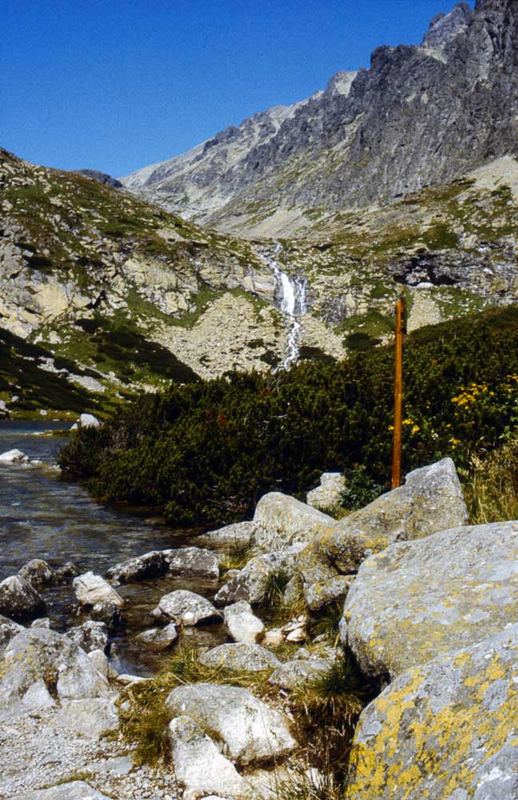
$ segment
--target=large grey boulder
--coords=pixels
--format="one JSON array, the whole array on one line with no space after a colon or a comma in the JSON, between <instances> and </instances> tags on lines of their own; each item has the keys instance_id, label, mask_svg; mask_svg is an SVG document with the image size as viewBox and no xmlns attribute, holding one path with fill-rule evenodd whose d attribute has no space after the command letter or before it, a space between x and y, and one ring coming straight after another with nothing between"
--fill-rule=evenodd
<instances>
[{"instance_id":1,"label":"large grey boulder","mask_svg":"<svg viewBox=\"0 0 518 800\"><path fill-rule=\"evenodd\" d=\"M224 622L228 632L232 639L237 642L243 642L254 643L258 641L264 632L265 627L262 621L253 613L251 605L246 601L240 601L224 608Z\"/></svg>"},{"instance_id":2,"label":"large grey boulder","mask_svg":"<svg viewBox=\"0 0 518 800\"><path fill-rule=\"evenodd\" d=\"M90 785L83 781L73 781L45 789L33 790L27 793L17 795L13 796L12 800L110 800L110 798L94 789Z\"/></svg>"},{"instance_id":3,"label":"large grey boulder","mask_svg":"<svg viewBox=\"0 0 518 800\"><path fill-rule=\"evenodd\" d=\"M45 602L36 590L30 583L19 576L11 576L0 582L0 613L16 621L21 621L44 615L46 608Z\"/></svg>"},{"instance_id":4,"label":"large grey boulder","mask_svg":"<svg viewBox=\"0 0 518 800\"><path fill-rule=\"evenodd\" d=\"M182 577L187 579L192 578L200 578L208 580L217 580L219 577L219 568L217 556L212 551L196 547L183 547L185 548L171 549L164 552L169 574Z\"/></svg>"},{"instance_id":5,"label":"large grey boulder","mask_svg":"<svg viewBox=\"0 0 518 800\"><path fill-rule=\"evenodd\" d=\"M73 733L89 739L97 740L110 731L114 731L118 725L118 715L114 701L104 697L92 697L68 701L63 704L59 714L60 723Z\"/></svg>"},{"instance_id":6,"label":"large grey boulder","mask_svg":"<svg viewBox=\"0 0 518 800\"><path fill-rule=\"evenodd\" d=\"M241 642L239 643L225 643L207 651L200 656L199 660L202 665L209 667L222 668L228 671L244 673L249 672L261 672L274 669L280 666L280 661L272 652L257 644Z\"/></svg>"},{"instance_id":7,"label":"large grey boulder","mask_svg":"<svg viewBox=\"0 0 518 800\"><path fill-rule=\"evenodd\" d=\"M518 796L518 750L516 738L516 722L518 718L518 625L513 625L467 648L441 654L426 663L403 672L362 712L353 743L350 774L346 796L347 800L409 800L515 800Z\"/></svg>"},{"instance_id":8,"label":"large grey boulder","mask_svg":"<svg viewBox=\"0 0 518 800\"><path fill-rule=\"evenodd\" d=\"M232 524L200 536L197 540L209 546L219 549L243 549L249 547L253 544L258 527L256 523L251 521L246 521L238 523Z\"/></svg>"},{"instance_id":9,"label":"large grey boulder","mask_svg":"<svg viewBox=\"0 0 518 800\"><path fill-rule=\"evenodd\" d=\"M446 652L476 643L483 637L495 634L518 618L518 521L453 528L416 541L399 543L364 561L349 592L344 609L344 633L363 670L370 675L389 674L393 676Z\"/></svg>"},{"instance_id":10,"label":"large grey boulder","mask_svg":"<svg viewBox=\"0 0 518 800\"><path fill-rule=\"evenodd\" d=\"M465 524L467 520L467 511L460 484L453 461L448 457L436 463L416 470L408 474L404 485L381 496L364 508L353 513L336 523L333 528L317 536L311 544L302 552L297 560L297 570L303 581L304 594L312 603L312 608L317 608L328 583L338 575L348 575L357 571L363 560L373 553L379 552L395 542L422 538L439 531Z\"/></svg>"},{"instance_id":11,"label":"large grey boulder","mask_svg":"<svg viewBox=\"0 0 518 800\"><path fill-rule=\"evenodd\" d=\"M308 543L312 541L314 537L325 532L336 524L334 519L312 507L303 503L292 497L278 492L272 492L263 496L257 505L253 521L258 526L253 540L255 548L264 552L269 552L285 548L293 544Z\"/></svg>"},{"instance_id":12,"label":"large grey boulder","mask_svg":"<svg viewBox=\"0 0 518 800\"><path fill-rule=\"evenodd\" d=\"M152 613L155 618L165 620L170 620L185 626L191 626L221 622L222 616L208 599L188 590L176 590L162 597Z\"/></svg>"},{"instance_id":13,"label":"large grey boulder","mask_svg":"<svg viewBox=\"0 0 518 800\"><path fill-rule=\"evenodd\" d=\"M79 576L73 580L73 585L75 594L81 606L90 611L92 617L110 624L119 620L124 603L123 599L111 585L103 578L90 571Z\"/></svg>"},{"instance_id":14,"label":"large grey boulder","mask_svg":"<svg viewBox=\"0 0 518 800\"><path fill-rule=\"evenodd\" d=\"M287 718L281 713L271 708L246 690L234 686L200 683L194 685L180 686L174 689L167 698L166 705L173 715L186 715L192 719L210 736L223 743L225 753L234 761L242 765L279 759L288 755L296 748L296 742L290 732Z\"/></svg>"},{"instance_id":15,"label":"large grey boulder","mask_svg":"<svg viewBox=\"0 0 518 800\"><path fill-rule=\"evenodd\" d=\"M8 718L33 711L55 706L57 702L65 703L69 701L90 698L109 698L111 694L107 681L96 669L84 651L66 637L46 629L31 629L22 631L10 641L5 652L0 673L0 718Z\"/></svg>"},{"instance_id":16,"label":"large grey boulder","mask_svg":"<svg viewBox=\"0 0 518 800\"><path fill-rule=\"evenodd\" d=\"M168 564L165 555L163 551L151 551L140 556L131 558L109 569L106 576L121 583L125 583L160 577L166 574L168 570Z\"/></svg>"},{"instance_id":17,"label":"large grey boulder","mask_svg":"<svg viewBox=\"0 0 518 800\"><path fill-rule=\"evenodd\" d=\"M220 605L225 605L243 600L253 605L261 604L265 599L273 577L280 574L288 578L292 576L295 566L295 558L303 546L298 544L284 550L257 556L250 560L245 567L220 588L215 597L215 602Z\"/></svg>"},{"instance_id":18,"label":"large grey boulder","mask_svg":"<svg viewBox=\"0 0 518 800\"><path fill-rule=\"evenodd\" d=\"M318 510L326 513L331 514L341 507L342 496L346 487L346 483L344 475L338 472L322 473L320 480L320 485L307 493L307 503Z\"/></svg>"},{"instance_id":19,"label":"large grey boulder","mask_svg":"<svg viewBox=\"0 0 518 800\"><path fill-rule=\"evenodd\" d=\"M185 716L180 716L172 720L169 726L169 738L171 746L172 763L176 779L183 792L183 800L194 800L216 794L237 800L245 800L247 793L246 784L232 763L222 755L215 744L193 720Z\"/></svg>"}]
</instances>

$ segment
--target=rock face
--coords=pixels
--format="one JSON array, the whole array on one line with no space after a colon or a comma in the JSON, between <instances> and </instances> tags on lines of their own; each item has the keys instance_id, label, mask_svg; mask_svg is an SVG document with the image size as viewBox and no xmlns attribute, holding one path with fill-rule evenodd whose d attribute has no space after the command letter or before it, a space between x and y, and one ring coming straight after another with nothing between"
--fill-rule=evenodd
<instances>
[{"instance_id":1,"label":"rock face","mask_svg":"<svg viewBox=\"0 0 518 800\"><path fill-rule=\"evenodd\" d=\"M183 791L183 800L194 800L216 794L229 798L246 799L246 787L243 779L230 761L221 754L214 743L190 717L179 716L170 723L169 730L173 768L178 782Z\"/></svg>"},{"instance_id":2,"label":"rock face","mask_svg":"<svg viewBox=\"0 0 518 800\"><path fill-rule=\"evenodd\" d=\"M29 582L18 576L11 576L0 582L0 613L16 621L21 621L44 615L46 608L44 601L34 588Z\"/></svg>"},{"instance_id":3,"label":"rock face","mask_svg":"<svg viewBox=\"0 0 518 800\"><path fill-rule=\"evenodd\" d=\"M254 516L254 522L258 527L254 539L254 546L264 552L283 549L293 544L308 543L316 536L328 530L335 525L335 520L312 507L301 502L290 496L277 492L272 492L263 496L257 505Z\"/></svg>"},{"instance_id":4,"label":"rock face","mask_svg":"<svg viewBox=\"0 0 518 800\"><path fill-rule=\"evenodd\" d=\"M260 672L275 669L280 666L279 660L270 651L259 645L244 642L223 644L209 650L200 657L200 663L208 667L222 668L234 672Z\"/></svg>"},{"instance_id":5,"label":"rock face","mask_svg":"<svg viewBox=\"0 0 518 800\"><path fill-rule=\"evenodd\" d=\"M55 706L57 701L63 705L71 701L95 698L110 698L111 693L107 682L95 668L85 652L67 638L49 630L41 629L23 630L11 640L5 652L0 675L0 717L6 719L22 714Z\"/></svg>"},{"instance_id":6,"label":"rock face","mask_svg":"<svg viewBox=\"0 0 518 800\"><path fill-rule=\"evenodd\" d=\"M158 619L167 619L188 626L193 626L201 624L208 624L221 621L222 617L221 612L217 611L210 601L203 597L187 590L176 590L162 597L158 605L152 613Z\"/></svg>"},{"instance_id":7,"label":"rock face","mask_svg":"<svg viewBox=\"0 0 518 800\"><path fill-rule=\"evenodd\" d=\"M393 542L421 538L438 531L464 524L467 520L467 510L453 460L446 458L436 463L416 470L408 474L404 485L383 495L364 508L357 511L335 524L334 528L318 536L300 555L297 560L298 571L303 581L305 598L312 608L317 608L329 600L330 588L338 575L345 575L355 572L361 563L370 553L381 551ZM338 582L333 593L336 597L343 596L346 585Z\"/></svg>"},{"instance_id":8,"label":"rock face","mask_svg":"<svg viewBox=\"0 0 518 800\"><path fill-rule=\"evenodd\" d=\"M371 675L389 674L395 676L438 655L479 642L482 631L485 636L495 634L514 621L518 612L518 521L459 528L437 533L421 540L396 544L363 562L343 609L348 641L364 670Z\"/></svg>"},{"instance_id":9,"label":"rock face","mask_svg":"<svg viewBox=\"0 0 518 800\"><path fill-rule=\"evenodd\" d=\"M512 723L518 718L518 625L512 625L470 647L441 655L401 673L386 690L363 711L354 739L351 760L351 774L346 796L350 800L447 800L514 800L518 795L518 749Z\"/></svg>"},{"instance_id":10,"label":"rock face","mask_svg":"<svg viewBox=\"0 0 518 800\"><path fill-rule=\"evenodd\" d=\"M173 690L167 700L167 706L173 715L185 715L194 720L208 735L213 736L223 743L226 751L231 759L242 765L246 765L285 757L294 750L296 743L289 730L288 722L284 715L268 706L245 689L232 686L201 683L189 686L181 686Z\"/></svg>"},{"instance_id":11,"label":"rock face","mask_svg":"<svg viewBox=\"0 0 518 800\"><path fill-rule=\"evenodd\" d=\"M452 180L498 156L517 152L515 115L518 107L518 78L514 68L518 46L518 11L514 0L480 0L473 12L465 3L445 17L435 18L420 46L379 47L372 53L370 69L352 75L340 73L331 80L325 90L294 106L269 110L226 130L186 154L142 170L122 180L129 188L145 192L172 210L227 230L260 231L257 218L271 229L280 225L279 205L284 213L284 225L313 207L329 211L384 203L429 185Z\"/></svg>"},{"instance_id":12,"label":"rock face","mask_svg":"<svg viewBox=\"0 0 518 800\"><path fill-rule=\"evenodd\" d=\"M307 493L307 504L323 512L331 513L340 507L342 495L345 489L345 477L340 473L322 473L320 480L320 485Z\"/></svg>"}]
</instances>

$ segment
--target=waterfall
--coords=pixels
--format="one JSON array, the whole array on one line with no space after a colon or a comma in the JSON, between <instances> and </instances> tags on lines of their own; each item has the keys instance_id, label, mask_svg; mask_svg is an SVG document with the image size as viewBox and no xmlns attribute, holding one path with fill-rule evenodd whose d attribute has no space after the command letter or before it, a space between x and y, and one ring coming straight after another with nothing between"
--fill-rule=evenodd
<instances>
[{"instance_id":1,"label":"waterfall","mask_svg":"<svg viewBox=\"0 0 518 800\"><path fill-rule=\"evenodd\" d=\"M265 254L263 257L265 262L272 271L275 279L275 294L278 299L279 307L284 317L288 333L287 340L286 354L282 364L282 369L287 369L299 360L302 328L301 319L307 310L306 299L307 281L305 277L301 276L292 277L282 270L278 261L278 256L282 249L281 245L277 244L273 255Z\"/></svg>"}]
</instances>

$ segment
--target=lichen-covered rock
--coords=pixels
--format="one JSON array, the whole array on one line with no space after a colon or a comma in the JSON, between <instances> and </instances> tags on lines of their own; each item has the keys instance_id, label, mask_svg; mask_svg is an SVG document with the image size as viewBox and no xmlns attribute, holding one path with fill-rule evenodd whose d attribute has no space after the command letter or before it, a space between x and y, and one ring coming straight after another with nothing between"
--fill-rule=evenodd
<instances>
[{"instance_id":1,"label":"lichen-covered rock","mask_svg":"<svg viewBox=\"0 0 518 800\"><path fill-rule=\"evenodd\" d=\"M193 720L185 716L180 716L172 720L169 726L169 738L171 745L172 764L179 786L183 791L183 800L194 800L216 794L223 795L227 798L245 800L247 793L245 782L231 762L221 754L215 744Z\"/></svg>"},{"instance_id":2,"label":"lichen-covered rock","mask_svg":"<svg viewBox=\"0 0 518 800\"><path fill-rule=\"evenodd\" d=\"M388 674L395 676L442 653L473 644L485 636L496 633L518 618L518 521L474 526L464 526L437 533L426 538L393 545L383 552L368 559L363 563L348 595L344 610L347 640L364 671L372 675Z\"/></svg>"},{"instance_id":3,"label":"lichen-covered rock","mask_svg":"<svg viewBox=\"0 0 518 800\"><path fill-rule=\"evenodd\" d=\"M514 625L470 647L442 655L402 673L362 712L353 743L350 778L346 795L347 800L468 800L515 800L518 796L518 740L516 734L516 722L518 718L518 625Z\"/></svg>"},{"instance_id":4,"label":"lichen-covered rock","mask_svg":"<svg viewBox=\"0 0 518 800\"><path fill-rule=\"evenodd\" d=\"M136 639L146 647L152 650L160 652L170 648L178 637L178 632L175 624L171 622L163 628L155 628L144 631L137 635Z\"/></svg>"},{"instance_id":5,"label":"lichen-covered rock","mask_svg":"<svg viewBox=\"0 0 518 800\"><path fill-rule=\"evenodd\" d=\"M111 694L107 681L97 670L84 651L64 636L52 631L43 629L23 630L11 640L4 654L0 676L0 718L6 718L54 706L58 701L64 703L69 701L90 698L109 698Z\"/></svg>"},{"instance_id":6,"label":"lichen-covered rock","mask_svg":"<svg viewBox=\"0 0 518 800\"><path fill-rule=\"evenodd\" d=\"M285 548L293 544L308 543L312 541L314 537L327 531L335 525L334 519L312 507L299 501L293 497L277 492L272 492L263 496L257 505L254 516L254 523L258 526L254 538L254 544L257 549L263 552L269 552Z\"/></svg>"},{"instance_id":7,"label":"lichen-covered rock","mask_svg":"<svg viewBox=\"0 0 518 800\"><path fill-rule=\"evenodd\" d=\"M306 604L313 611L318 611L328 605L344 600L354 579L354 576L340 575L332 574L310 583L304 583L303 588L303 593Z\"/></svg>"},{"instance_id":8,"label":"lichen-covered rock","mask_svg":"<svg viewBox=\"0 0 518 800\"><path fill-rule=\"evenodd\" d=\"M326 659L315 657L311 657L303 660L292 660L279 665L269 678L269 683L287 690L292 690L312 683L330 670L331 662Z\"/></svg>"},{"instance_id":9,"label":"lichen-covered rock","mask_svg":"<svg viewBox=\"0 0 518 800\"><path fill-rule=\"evenodd\" d=\"M381 496L364 508L353 513L336 523L333 528L316 536L313 542L304 549L297 559L297 572L302 577L305 595L318 601L319 587L312 588L316 583L324 586L337 575L346 575L355 572L366 557L385 548L393 542L422 538L438 531L465 524L467 520L467 511L454 463L449 457L436 463L416 470L408 474L404 485Z\"/></svg>"},{"instance_id":10,"label":"lichen-covered rock","mask_svg":"<svg viewBox=\"0 0 518 800\"><path fill-rule=\"evenodd\" d=\"M220 605L225 605L243 600L253 605L261 603L265 599L272 577L281 573L288 578L293 574L296 556L304 545L295 545L287 549L254 557L249 561L245 567L220 588L215 598L215 602Z\"/></svg>"},{"instance_id":11,"label":"lichen-covered rock","mask_svg":"<svg viewBox=\"0 0 518 800\"><path fill-rule=\"evenodd\" d=\"M320 485L307 493L307 503L318 510L330 514L340 507L342 497L346 484L344 474L333 472L335 473L322 473L320 480Z\"/></svg>"},{"instance_id":12,"label":"lichen-covered rock","mask_svg":"<svg viewBox=\"0 0 518 800\"><path fill-rule=\"evenodd\" d=\"M172 549L164 551L164 554L169 574L182 577L187 579L192 578L200 578L208 580L217 580L219 577L219 568L217 556L212 551L196 547L183 547L185 548Z\"/></svg>"},{"instance_id":13,"label":"lichen-covered rock","mask_svg":"<svg viewBox=\"0 0 518 800\"><path fill-rule=\"evenodd\" d=\"M98 650L104 651L108 642L108 628L106 624L100 621L88 620L81 625L72 627L64 634L87 653Z\"/></svg>"},{"instance_id":14,"label":"lichen-covered rock","mask_svg":"<svg viewBox=\"0 0 518 800\"><path fill-rule=\"evenodd\" d=\"M229 671L240 672L260 672L280 667L280 662L275 655L260 645L243 642L237 643L225 643L209 650L200 656L200 663L208 667L222 668Z\"/></svg>"},{"instance_id":15,"label":"lichen-covered rock","mask_svg":"<svg viewBox=\"0 0 518 800\"><path fill-rule=\"evenodd\" d=\"M163 551L152 551L139 556L131 558L109 569L106 576L121 583L125 583L160 577L166 574L168 570L168 564L165 555Z\"/></svg>"},{"instance_id":16,"label":"lichen-covered rock","mask_svg":"<svg viewBox=\"0 0 518 800\"><path fill-rule=\"evenodd\" d=\"M170 620L186 626L193 626L201 624L208 624L222 621L222 616L208 599L188 590L175 590L161 598L158 605L152 612L153 616L158 619Z\"/></svg>"},{"instance_id":17,"label":"lichen-covered rock","mask_svg":"<svg viewBox=\"0 0 518 800\"><path fill-rule=\"evenodd\" d=\"M34 585L44 585L53 581L53 571L47 562L41 559L33 559L25 564L18 572L18 576L24 580Z\"/></svg>"},{"instance_id":18,"label":"lichen-covered rock","mask_svg":"<svg viewBox=\"0 0 518 800\"><path fill-rule=\"evenodd\" d=\"M254 643L260 638L264 631L264 624L253 612L250 604L246 601L240 601L224 608L224 622L229 634L234 641Z\"/></svg>"},{"instance_id":19,"label":"lichen-covered rock","mask_svg":"<svg viewBox=\"0 0 518 800\"><path fill-rule=\"evenodd\" d=\"M271 708L246 690L235 686L201 683L176 687L167 698L166 705L173 715L186 715L192 719L210 736L223 743L225 752L231 759L244 766L252 763L269 761L289 755L296 748L296 743L290 732L287 718L281 713Z\"/></svg>"},{"instance_id":20,"label":"lichen-covered rock","mask_svg":"<svg viewBox=\"0 0 518 800\"><path fill-rule=\"evenodd\" d=\"M33 618L37 616L41 616L45 613L46 607L42 598L30 583L19 576L11 576L0 582L0 613L13 620L17 621L21 621Z\"/></svg>"}]
</instances>

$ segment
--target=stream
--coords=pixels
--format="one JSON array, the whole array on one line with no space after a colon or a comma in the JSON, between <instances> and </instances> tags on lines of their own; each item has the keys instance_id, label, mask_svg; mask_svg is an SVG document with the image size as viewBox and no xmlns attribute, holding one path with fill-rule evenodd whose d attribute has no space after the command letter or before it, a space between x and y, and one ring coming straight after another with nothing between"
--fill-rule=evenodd
<instances>
[{"instance_id":1,"label":"stream","mask_svg":"<svg viewBox=\"0 0 518 800\"><path fill-rule=\"evenodd\" d=\"M154 519L128 511L96 503L81 485L62 480L56 466L57 453L66 440L63 436L41 435L62 429L63 422L25 422L1 421L0 426L0 453L17 447L32 459L43 461L42 467L0 465L0 580L17 572L23 564L34 558L45 559L53 568L72 560L82 573L89 570L102 575L114 564L149 551L193 544L195 533L187 530L175 530ZM163 595L175 589L187 589L212 598L217 590L217 584L166 577L122 585L116 589L125 598L124 625L116 631L111 640L111 653L119 670L147 676L159 669L168 656L146 651L134 638L137 633L153 626L153 619L148 615ZM52 628L62 631L85 620L78 612L71 583L47 587L41 593L47 605ZM186 629L181 636L190 636L196 646L215 646L226 639L222 625L203 628Z\"/></svg>"}]
</instances>

